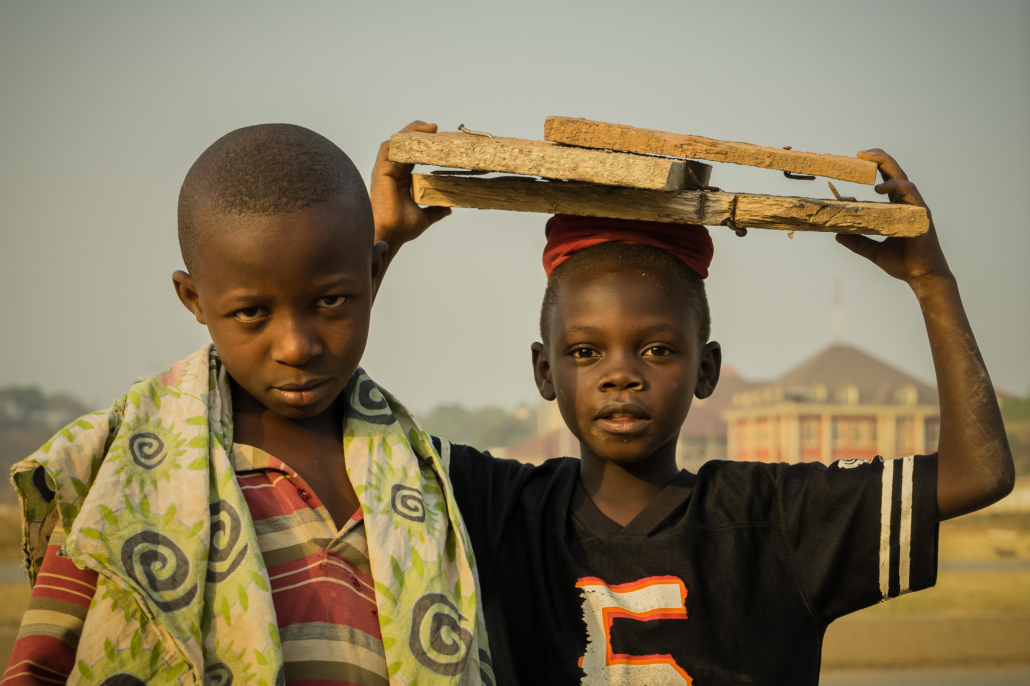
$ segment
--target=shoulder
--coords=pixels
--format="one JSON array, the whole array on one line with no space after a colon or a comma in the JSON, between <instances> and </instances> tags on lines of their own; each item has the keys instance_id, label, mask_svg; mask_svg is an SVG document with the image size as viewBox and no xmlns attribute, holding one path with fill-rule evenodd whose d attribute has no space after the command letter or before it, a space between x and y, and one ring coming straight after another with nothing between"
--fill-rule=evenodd
<instances>
[{"instance_id":1,"label":"shoulder","mask_svg":"<svg viewBox=\"0 0 1030 686\"><path fill-rule=\"evenodd\" d=\"M578 476L580 460L573 458L552 458L539 465L522 463L515 460L495 457L487 451L482 451L470 446L449 442L438 437L432 437L433 445L439 450L444 463L448 465L449 476L457 491L471 489L480 494L491 491L503 492L506 498L517 497L523 501L535 501L545 497L556 488L568 483L574 483Z\"/></svg>"},{"instance_id":2,"label":"shoulder","mask_svg":"<svg viewBox=\"0 0 1030 686\"><path fill-rule=\"evenodd\" d=\"M534 481L547 478L559 470L565 460L578 461L571 458L557 458L548 460L539 465L523 463L516 460L495 457L488 451L481 451L471 446L451 442L433 435L432 442L439 452L443 461L448 467L452 478L480 477L489 474L492 478L508 481L517 479L522 482Z\"/></svg>"},{"instance_id":3,"label":"shoulder","mask_svg":"<svg viewBox=\"0 0 1030 686\"><path fill-rule=\"evenodd\" d=\"M803 497L816 491L829 491L835 488L845 488L862 478L862 473L871 470L882 471L882 461L870 463L862 460L863 465L834 463L830 465L814 462L794 464L726 461L709 461L698 470L694 493L694 504L697 514L713 524L774 523L781 519L781 503Z\"/></svg>"}]
</instances>

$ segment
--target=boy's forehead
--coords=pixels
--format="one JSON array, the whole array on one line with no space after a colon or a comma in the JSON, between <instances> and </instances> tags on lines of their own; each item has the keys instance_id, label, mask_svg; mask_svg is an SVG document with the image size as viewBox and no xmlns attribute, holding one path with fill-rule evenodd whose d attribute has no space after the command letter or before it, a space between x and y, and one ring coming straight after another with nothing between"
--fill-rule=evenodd
<instances>
[{"instance_id":1,"label":"boy's forehead","mask_svg":"<svg viewBox=\"0 0 1030 686\"><path fill-rule=\"evenodd\" d=\"M225 267L231 264L268 261L337 262L350 263L359 258L356 264L366 262L374 241L374 229L363 213L354 211L343 202L332 201L320 205L289 213L267 214L239 214L210 210L197 214L197 266L216 264Z\"/></svg>"},{"instance_id":2,"label":"boy's forehead","mask_svg":"<svg viewBox=\"0 0 1030 686\"><path fill-rule=\"evenodd\" d=\"M321 204L290 212L264 214L227 212L212 208L205 208L196 214L197 238L201 241L217 244L223 248L255 242L293 242L315 233L330 236L352 249L364 247L371 249L374 233L374 227L370 217L353 203L340 197Z\"/></svg>"},{"instance_id":3,"label":"boy's forehead","mask_svg":"<svg viewBox=\"0 0 1030 686\"><path fill-rule=\"evenodd\" d=\"M562 327L575 326L609 327L617 325L621 328L637 323L651 325L656 318L669 321L672 326L695 326L686 295L682 290L650 273L644 268L629 267L624 269L601 269L569 275L558 284L556 306L551 313L552 323Z\"/></svg>"}]
</instances>

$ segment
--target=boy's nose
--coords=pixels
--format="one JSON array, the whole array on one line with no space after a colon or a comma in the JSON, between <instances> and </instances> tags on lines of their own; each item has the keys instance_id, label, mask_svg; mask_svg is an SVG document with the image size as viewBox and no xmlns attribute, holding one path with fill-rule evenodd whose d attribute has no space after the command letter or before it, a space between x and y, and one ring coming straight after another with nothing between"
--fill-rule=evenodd
<instances>
[{"instance_id":1,"label":"boy's nose","mask_svg":"<svg viewBox=\"0 0 1030 686\"><path fill-rule=\"evenodd\" d=\"M277 362L293 366L300 366L322 353L322 342L315 330L296 320L286 320L275 334L274 357Z\"/></svg>"},{"instance_id":2,"label":"boy's nose","mask_svg":"<svg viewBox=\"0 0 1030 686\"><path fill-rule=\"evenodd\" d=\"M626 362L615 362L600 379L600 390L607 391L644 390L645 380L642 374L632 365Z\"/></svg>"}]
</instances>

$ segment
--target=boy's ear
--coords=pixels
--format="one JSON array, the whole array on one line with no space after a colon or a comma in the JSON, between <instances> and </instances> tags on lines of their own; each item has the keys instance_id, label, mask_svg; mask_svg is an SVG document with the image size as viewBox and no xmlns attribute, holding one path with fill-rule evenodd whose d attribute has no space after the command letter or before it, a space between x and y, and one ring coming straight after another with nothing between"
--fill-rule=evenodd
<instances>
[{"instance_id":1,"label":"boy's ear","mask_svg":"<svg viewBox=\"0 0 1030 686\"><path fill-rule=\"evenodd\" d=\"M181 270L173 271L173 284L177 295L182 303L195 317L199 324L206 326L206 320L203 314L198 293L191 275Z\"/></svg>"},{"instance_id":2,"label":"boy's ear","mask_svg":"<svg viewBox=\"0 0 1030 686\"><path fill-rule=\"evenodd\" d=\"M372 291L372 301L373 303L383 280L385 276L387 264L387 258L389 247L385 241L380 240L375 242L373 247L371 267Z\"/></svg>"},{"instance_id":3,"label":"boy's ear","mask_svg":"<svg viewBox=\"0 0 1030 686\"><path fill-rule=\"evenodd\" d=\"M703 399L711 396L717 385L721 370L721 347L719 343L712 341L707 344L702 353L697 382L694 394L696 398Z\"/></svg>"},{"instance_id":4,"label":"boy's ear","mask_svg":"<svg viewBox=\"0 0 1030 686\"><path fill-rule=\"evenodd\" d=\"M552 401L556 399L556 395L551 375L551 368L546 351L542 343L536 342L531 345L532 360L535 378L539 393L544 400Z\"/></svg>"}]
</instances>

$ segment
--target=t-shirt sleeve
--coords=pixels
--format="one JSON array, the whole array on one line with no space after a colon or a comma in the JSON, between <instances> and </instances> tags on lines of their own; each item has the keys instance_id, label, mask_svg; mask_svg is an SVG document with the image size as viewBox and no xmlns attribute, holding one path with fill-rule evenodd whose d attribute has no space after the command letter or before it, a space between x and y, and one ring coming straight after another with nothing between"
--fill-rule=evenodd
<instances>
[{"instance_id":1,"label":"t-shirt sleeve","mask_svg":"<svg viewBox=\"0 0 1030 686\"><path fill-rule=\"evenodd\" d=\"M513 460L497 458L468 446L456 444L434 437L433 442L440 451L446 463L449 459L449 469L454 495L472 543L482 583L486 586L492 574L492 557L503 534L507 518L516 499L519 488L534 467Z\"/></svg>"},{"instance_id":2,"label":"t-shirt sleeve","mask_svg":"<svg viewBox=\"0 0 1030 686\"><path fill-rule=\"evenodd\" d=\"M786 466L777 478L783 531L799 583L814 612L826 623L844 615L906 593L932 587L936 582L938 529L936 503L937 455L911 456L895 460L841 460L828 466L812 463Z\"/></svg>"},{"instance_id":3,"label":"t-shirt sleeve","mask_svg":"<svg viewBox=\"0 0 1030 686\"><path fill-rule=\"evenodd\" d=\"M69 560L58 555L59 545L51 544L47 548L30 601L0 685L5 686L63 683L73 671L76 651L88 610L96 592L98 576L93 570L82 570Z\"/></svg>"}]
</instances>

